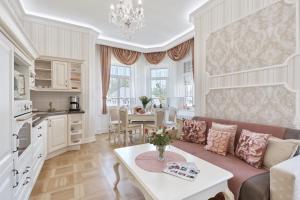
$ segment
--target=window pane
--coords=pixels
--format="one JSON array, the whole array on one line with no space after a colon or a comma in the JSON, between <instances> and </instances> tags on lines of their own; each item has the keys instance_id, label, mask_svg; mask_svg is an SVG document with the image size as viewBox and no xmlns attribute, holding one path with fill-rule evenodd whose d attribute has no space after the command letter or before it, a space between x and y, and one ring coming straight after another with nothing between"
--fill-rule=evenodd
<instances>
[{"instance_id":1,"label":"window pane","mask_svg":"<svg viewBox=\"0 0 300 200\"><path fill-rule=\"evenodd\" d=\"M113 98L117 98L118 96L119 85L118 84L118 79L116 78L112 78L111 76L110 81L109 96L109 97Z\"/></svg>"},{"instance_id":2,"label":"window pane","mask_svg":"<svg viewBox=\"0 0 300 200\"><path fill-rule=\"evenodd\" d=\"M166 98L167 94L167 81L165 80L152 80L151 83L152 97L155 98Z\"/></svg>"},{"instance_id":3,"label":"window pane","mask_svg":"<svg viewBox=\"0 0 300 200\"><path fill-rule=\"evenodd\" d=\"M151 72L151 77L154 78L164 78L168 77L168 69L152 69Z\"/></svg>"}]
</instances>

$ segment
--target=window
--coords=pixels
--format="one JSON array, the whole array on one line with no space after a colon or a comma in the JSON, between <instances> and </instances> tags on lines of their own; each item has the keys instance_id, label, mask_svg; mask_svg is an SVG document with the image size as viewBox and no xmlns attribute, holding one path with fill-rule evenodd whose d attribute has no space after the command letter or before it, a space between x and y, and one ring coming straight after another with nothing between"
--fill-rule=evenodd
<instances>
[{"instance_id":1,"label":"window","mask_svg":"<svg viewBox=\"0 0 300 200\"><path fill-rule=\"evenodd\" d=\"M119 106L128 105L130 104L131 92L131 68L127 66L117 65L113 64L111 67L110 87L109 88L107 103L108 106Z\"/></svg>"},{"instance_id":2,"label":"window","mask_svg":"<svg viewBox=\"0 0 300 200\"><path fill-rule=\"evenodd\" d=\"M167 96L167 87L168 73L168 69L162 68L158 69L151 69L151 94L155 104L165 103Z\"/></svg>"},{"instance_id":3,"label":"window","mask_svg":"<svg viewBox=\"0 0 300 200\"><path fill-rule=\"evenodd\" d=\"M184 62L184 104L188 107L192 107L194 103L194 91L193 74L193 70L192 61L186 61L188 62Z\"/></svg>"}]
</instances>

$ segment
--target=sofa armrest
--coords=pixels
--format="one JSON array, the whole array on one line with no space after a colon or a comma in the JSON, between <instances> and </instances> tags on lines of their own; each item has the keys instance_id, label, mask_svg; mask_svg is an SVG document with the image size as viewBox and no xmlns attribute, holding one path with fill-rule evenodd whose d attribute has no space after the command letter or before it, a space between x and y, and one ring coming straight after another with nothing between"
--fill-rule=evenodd
<instances>
[{"instance_id":1,"label":"sofa armrest","mask_svg":"<svg viewBox=\"0 0 300 200\"><path fill-rule=\"evenodd\" d=\"M297 156L293 158L278 164L274 166L270 169L270 190L271 200L299 200L300 198L300 156Z\"/></svg>"}]
</instances>

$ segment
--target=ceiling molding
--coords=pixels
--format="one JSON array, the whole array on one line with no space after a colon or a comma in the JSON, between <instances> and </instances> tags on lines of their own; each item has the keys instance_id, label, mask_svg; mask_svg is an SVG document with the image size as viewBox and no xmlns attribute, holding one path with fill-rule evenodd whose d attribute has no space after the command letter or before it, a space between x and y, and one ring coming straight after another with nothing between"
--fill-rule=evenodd
<instances>
[{"instance_id":1,"label":"ceiling molding","mask_svg":"<svg viewBox=\"0 0 300 200\"><path fill-rule=\"evenodd\" d=\"M101 30L87 24L81 24L75 21L65 20L51 16L44 15L37 13L33 13L25 10L24 6L22 4L21 0L13 0L17 6L18 14L27 19L33 21L45 23L45 21L50 21L55 24L64 26L69 25L69 27L73 27L79 29L83 32L88 32L92 31L98 34L98 38L96 41L97 44L101 44L120 48L124 48L141 52L148 53L146 52L164 51L169 49L185 41L194 37L194 27L192 27L162 43L148 45L144 45L124 40L120 40L112 38L101 36ZM200 7L203 5L201 3Z\"/></svg>"}]
</instances>

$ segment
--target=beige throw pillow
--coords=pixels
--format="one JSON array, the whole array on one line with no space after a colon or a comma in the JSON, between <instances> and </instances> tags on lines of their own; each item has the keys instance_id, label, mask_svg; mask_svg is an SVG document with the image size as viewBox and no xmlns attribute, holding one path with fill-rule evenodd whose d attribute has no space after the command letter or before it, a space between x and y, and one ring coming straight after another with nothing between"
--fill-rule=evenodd
<instances>
[{"instance_id":1,"label":"beige throw pillow","mask_svg":"<svg viewBox=\"0 0 300 200\"><path fill-rule=\"evenodd\" d=\"M230 133L230 138L228 146L228 150L227 150L230 154L234 155L234 147L235 137L237 130L237 125L229 125L221 124L213 122L212 123L212 127L210 128L217 131L226 132Z\"/></svg>"},{"instance_id":2,"label":"beige throw pillow","mask_svg":"<svg viewBox=\"0 0 300 200\"><path fill-rule=\"evenodd\" d=\"M280 163L293 157L298 149L298 146L300 143L300 140L298 145L297 143L297 140L283 140L278 138L272 137L270 137L268 141L267 149L265 155L263 164L265 168L269 169L273 166Z\"/></svg>"}]
</instances>

